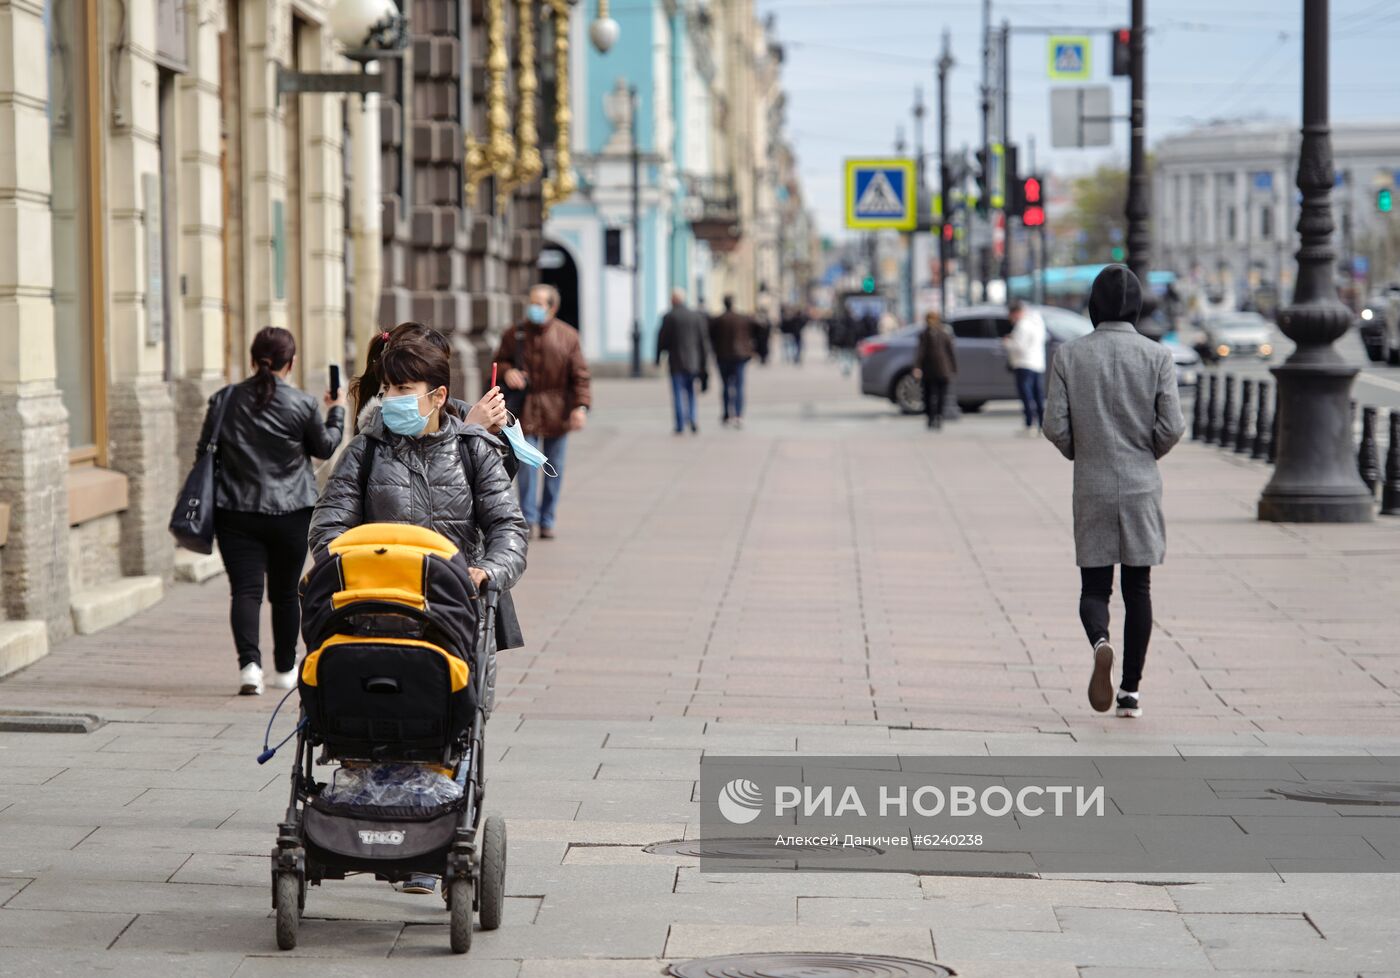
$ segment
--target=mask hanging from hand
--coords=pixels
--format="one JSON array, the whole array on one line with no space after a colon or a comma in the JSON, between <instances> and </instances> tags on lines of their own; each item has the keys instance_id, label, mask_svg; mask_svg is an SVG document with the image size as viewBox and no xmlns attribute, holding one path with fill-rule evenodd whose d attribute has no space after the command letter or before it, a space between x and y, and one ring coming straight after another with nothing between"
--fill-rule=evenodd
<instances>
[{"instance_id":1,"label":"mask hanging from hand","mask_svg":"<svg viewBox=\"0 0 1400 978\"><path fill-rule=\"evenodd\" d=\"M539 469L548 477L557 477L558 473L549 462L547 456L526 440L516 418L511 417L507 426L501 429L508 441L517 460L522 464Z\"/></svg>"}]
</instances>

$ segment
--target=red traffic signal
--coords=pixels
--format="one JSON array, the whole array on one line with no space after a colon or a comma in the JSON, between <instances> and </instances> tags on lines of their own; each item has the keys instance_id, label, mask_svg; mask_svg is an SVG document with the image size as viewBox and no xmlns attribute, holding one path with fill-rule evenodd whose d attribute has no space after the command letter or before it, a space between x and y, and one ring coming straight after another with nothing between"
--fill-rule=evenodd
<instances>
[{"instance_id":1,"label":"red traffic signal","mask_svg":"<svg viewBox=\"0 0 1400 978\"><path fill-rule=\"evenodd\" d=\"M1025 178L1022 184L1022 199L1024 206L1022 214L1022 224L1026 227L1039 227L1045 225L1045 216L1043 194L1043 178L1033 175Z\"/></svg>"},{"instance_id":2,"label":"red traffic signal","mask_svg":"<svg viewBox=\"0 0 1400 978\"><path fill-rule=\"evenodd\" d=\"M1127 76L1131 74L1132 64L1132 31L1127 28L1116 29L1112 34L1112 76Z\"/></svg>"}]
</instances>

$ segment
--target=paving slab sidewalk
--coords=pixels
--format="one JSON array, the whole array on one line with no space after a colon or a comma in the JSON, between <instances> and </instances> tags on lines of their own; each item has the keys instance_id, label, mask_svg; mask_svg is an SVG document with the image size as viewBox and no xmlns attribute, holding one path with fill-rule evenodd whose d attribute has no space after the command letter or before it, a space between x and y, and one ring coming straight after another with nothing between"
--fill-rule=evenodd
<instances>
[{"instance_id":1,"label":"paving slab sidewalk","mask_svg":"<svg viewBox=\"0 0 1400 978\"><path fill-rule=\"evenodd\" d=\"M1272 526L1251 519L1267 467L1187 443L1165 460L1170 558L1154 579L1158 629L1144 686L1146 717L1126 722L1089 713L1070 533L1069 468L1046 443L1013 437L1015 413L995 408L931 435L881 402L860 398L831 365L753 368L751 419L742 433L703 422L700 437L672 437L662 382L601 381L589 429L571 444L558 540L535 542L517 599L530 645L503 657L500 698L490 727L490 806L512 823L506 926L478 936L468 966L473 975L525 978L654 975L676 957L745 950L891 952L943 963L972 978L1156 978L1161 975L1384 975L1395 970L1397 883L1381 876L1216 876L1169 885L1110 879L1002 879L864 874L702 875L693 858L644 853L646 843L695 836L697 764L703 753L1046 754L1400 753L1400 520L1359 527ZM176 585L161 605L108 632L74 639L0 685L0 708L98 712L109 722L92 734L0 734L0 973L264 975L383 974L387 959L408 959L425 975L462 972L448 953L441 901L358 880L311 891L302 947L286 955L274 951L265 861L286 796L287 759L254 763L275 697L236 697L224 581Z\"/></svg>"}]
</instances>

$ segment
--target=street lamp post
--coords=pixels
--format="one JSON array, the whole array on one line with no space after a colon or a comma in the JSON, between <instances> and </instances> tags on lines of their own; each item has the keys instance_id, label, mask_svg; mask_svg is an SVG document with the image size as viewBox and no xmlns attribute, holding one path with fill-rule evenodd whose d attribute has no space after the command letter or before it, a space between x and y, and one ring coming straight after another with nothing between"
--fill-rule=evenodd
<instances>
[{"instance_id":1,"label":"street lamp post","mask_svg":"<svg viewBox=\"0 0 1400 978\"><path fill-rule=\"evenodd\" d=\"M1331 242L1334 225L1330 198L1334 180L1329 124L1328 55L1329 49L1328 0L1303 0L1303 127L1297 177L1301 198L1297 281L1293 301L1279 316L1279 326L1298 346L1285 363L1271 371L1277 379L1279 404L1276 471L1258 501L1258 518L1263 521L1357 523L1374 519L1373 498L1361 481L1353 456L1350 392L1358 368L1346 364L1333 345L1350 327L1351 313L1338 299L1333 278L1334 253Z\"/></svg>"},{"instance_id":2,"label":"street lamp post","mask_svg":"<svg viewBox=\"0 0 1400 978\"><path fill-rule=\"evenodd\" d=\"M1150 238L1148 224L1150 209L1150 194L1145 145L1145 33L1145 0L1132 0L1130 41L1131 57L1130 92L1130 142L1129 181L1126 207L1127 229L1127 263L1142 285L1145 307L1139 321L1140 330L1149 323L1148 314L1155 303L1148 285L1148 274L1150 270Z\"/></svg>"},{"instance_id":3,"label":"street lamp post","mask_svg":"<svg viewBox=\"0 0 1400 978\"><path fill-rule=\"evenodd\" d=\"M629 87L631 114L630 146L631 150L631 216L633 249L632 262L632 292L633 320L631 338L631 377L641 378L641 310L642 302L641 259L640 176L641 157L638 130L638 91L635 84Z\"/></svg>"}]
</instances>

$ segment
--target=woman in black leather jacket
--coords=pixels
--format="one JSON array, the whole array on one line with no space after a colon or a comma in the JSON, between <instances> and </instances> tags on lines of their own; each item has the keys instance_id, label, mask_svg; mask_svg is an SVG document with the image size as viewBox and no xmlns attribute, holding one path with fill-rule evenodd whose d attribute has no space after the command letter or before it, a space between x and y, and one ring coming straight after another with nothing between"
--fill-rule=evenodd
<instances>
[{"instance_id":1,"label":"woman in black leather jacket","mask_svg":"<svg viewBox=\"0 0 1400 978\"><path fill-rule=\"evenodd\" d=\"M230 397L218 439L215 532L231 589L230 620L240 667L240 694L253 696L263 692L264 680L259 639L262 597L265 584L272 613L275 672L270 684L286 689L294 686L300 608L297 589L307 552L307 532L317 495L312 459L329 459L340 443L344 428L344 394L323 396L327 413L323 423L315 398L286 382L297 356L295 338L285 329L267 326L256 335L251 346L253 376L212 396L197 450L202 455L210 440L216 403Z\"/></svg>"}]
</instances>

